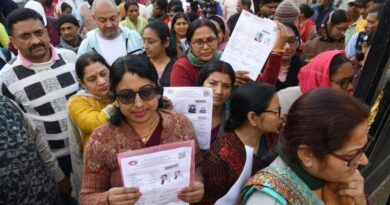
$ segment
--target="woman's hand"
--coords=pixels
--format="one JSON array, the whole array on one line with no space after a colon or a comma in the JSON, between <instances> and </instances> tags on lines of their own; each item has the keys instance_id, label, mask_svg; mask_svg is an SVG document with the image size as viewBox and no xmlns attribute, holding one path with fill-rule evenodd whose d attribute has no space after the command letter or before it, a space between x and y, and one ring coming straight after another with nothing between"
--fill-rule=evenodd
<instances>
[{"instance_id":1,"label":"woman's hand","mask_svg":"<svg viewBox=\"0 0 390 205\"><path fill-rule=\"evenodd\" d=\"M273 50L278 51L284 50L284 48L288 40L289 36L288 32L285 26L281 23L277 21L275 21L275 22L277 26L277 39L274 45Z\"/></svg>"},{"instance_id":2,"label":"woman's hand","mask_svg":"<svg viewBox=\"0 0 390 205\"><path fill-rule=\"evenodd\" d=\"M163 96L162 99L163 109L172 110L173 110L173 104L171 100L165 96Z\"/></svg>"},{"instance_id":3,"label":"woman's hand","mask_svg":"<svg viewBox=\"0 0 390 205\"><path fill-rule=\"evenodd\" d=\"M348 182L339 187L339 191L337 192L341 195L344 195L352 197L356 204L357 205L365 205L368 203L367 202L364 190L364 179L359 170L356 170L354 174L347 180Z\"/></svg>"},{"instance_id":4,"label":"woman's hand","mask_svg":"<svg viewBox=\"0 0 390 205\"><path fill-rule=\"evenodd\" d=\"M234 85L236 87L238 87L245 83L249 81L251 79L246 75L250 73L247 71L236 71L235 74L236 77Z\"/></svg>"},{"instance_id":5,"label":"woman's hand","mask_svg":"<svg viewBox=\"0 0 390 205\"><path fill-rule=\"evenodd\" d=\"M185 202L190 203L197 203L201 201L203 197L204 193L204 187L203 183L198 181L194 181L189 187L182 189L178 195L178 198Z\"/></svg>"},{"instance_id":6,"label":"woman's hand","mask_svg":"<svg viewBox=\"0 0 390 205\"><path fill-rule=\"evenodd\" d=\"M113 187L115 188L110 188L108 192L108 196L109 204L112 205L132 205L140 198L141 194L138 188L131 188L117 187Z\"/></svg>"}]
</instances>

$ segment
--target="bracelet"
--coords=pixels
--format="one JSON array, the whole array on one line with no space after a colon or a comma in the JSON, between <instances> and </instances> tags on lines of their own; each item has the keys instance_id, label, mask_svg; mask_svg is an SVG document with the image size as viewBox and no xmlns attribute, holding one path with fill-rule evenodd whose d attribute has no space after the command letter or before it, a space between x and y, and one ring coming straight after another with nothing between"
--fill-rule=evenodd
<instances>
[{"instance_id":1,"label":"bracelet","mask_svg":"<svg viewBox=\"0 0 390 205\"><path fill-rule=\"evenodd\" d=\"M284 53L285 51L284 47L283 49L272 49L272 51L270 52L277 53Z\"/></svg>"},{"instance_id":2,"label":"bracelet","mask_svg":"<svg viewBox=\"0 0 390 205\"><path fill-rule=\"evenodd\" d=\"M279 56L283 55L283 52L279 52L281 51L277 52L279 51L271 51L271 54L275 55L279 55Z\"/></svg>"}]
</instances>

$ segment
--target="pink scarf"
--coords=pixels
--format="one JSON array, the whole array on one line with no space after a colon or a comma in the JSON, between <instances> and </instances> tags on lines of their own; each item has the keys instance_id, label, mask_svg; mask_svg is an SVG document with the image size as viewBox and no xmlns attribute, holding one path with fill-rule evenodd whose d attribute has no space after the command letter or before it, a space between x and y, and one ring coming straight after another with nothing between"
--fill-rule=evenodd
<instances>
[{"instance_id":1,"label":"pink scarf","mask_svg":"<svg viewBox=\"0 0 390 205\"><path fill-rule=\"evenodd\" d=\"M299 85L303 94L307 92L314 88L321 87L330 87L330 77L329 79L330 65L332 60L335 56L340 54L345 56L346 55L344 50L334 50L330 51L326 51L319 54L312 59L308 64L301 68L298 75Z\"/></svg>"}]
</instances>

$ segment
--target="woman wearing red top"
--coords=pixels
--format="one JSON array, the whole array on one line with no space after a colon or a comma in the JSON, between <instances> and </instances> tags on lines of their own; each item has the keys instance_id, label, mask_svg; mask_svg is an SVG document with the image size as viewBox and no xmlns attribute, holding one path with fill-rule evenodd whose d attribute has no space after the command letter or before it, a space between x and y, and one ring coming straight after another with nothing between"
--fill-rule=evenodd
<instances>
[{"instance_id":1,"label":"woman wearing red top","mask_svg":"<svg viewBox=\"0 0 390 205\"><path fill-rule=\"evenodd\" d=\"M315 23L312 21L311 17L314 13L313 9L309 6L306 4L302 4L299 6L300 14L297 21L295 23L296 27L298 28L301 39L303 43L307 41L308 40L310 40L317 36L316 27Z\"/></svg>"},{"instance_id":2,"label":"woman wearing red top","mask_svg":"<svg viewBox=\"0 0 390 205\"><path fill-rule=\"evenodd\" d=\"M187 34L187 39L190 48L185 57L178 59L173 67L171 74L171 86L196 86L202 66L213 60L219 60L223 52L218 51L218 32L214 24L209 19L198 19L190 24ZM260 74L256 81L266 82L272 84L276 83L284 48L288 38L287 30L282 24L278 23L277 25L278 29L278 37L268 61L265 66L264 72ZM250 80L247 74L249 73L245 71L236 71L236 81L235 85L238 86Z\"/></svg>"}]
</instances>

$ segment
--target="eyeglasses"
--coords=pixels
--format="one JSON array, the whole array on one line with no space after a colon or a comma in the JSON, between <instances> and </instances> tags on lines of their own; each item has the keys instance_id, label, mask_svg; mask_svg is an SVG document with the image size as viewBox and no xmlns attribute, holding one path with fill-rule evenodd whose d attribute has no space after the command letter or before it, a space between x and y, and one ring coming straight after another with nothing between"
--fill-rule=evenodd
<instances>
[{"instance_id":1,"label":"eyeglasses","mask_svg":"<svg viewBox=\"0 0 390 205\"><path fill-rule=\"evenodd\" d=\"M263 112L268 112L277 114L279 118L281 115L281 107L276 108L278 109L271 110L267 110Z\"/></svg>"},{"instance_id":2,"label":"eyeglasses","mask_svg":"<svg viewBox=\"0 0 390 205\"><path fill-rule=\"evenodd\" d=\"M299 38L297 37L292 37L288 39L287 42L289 45L293 46L297 46L299 41Z\"/></svg>"},{"instance_id":3,"label":"eyeglasses","mask_svg":"<svg viewBox=\"0 0 390 205\"><path fill-rule=\"evenodd\" d=\"M330 81L335 82L335 83L339 84L342 89L347 89L350 83L351 84L352 84L356 77L355 73L354 75L353 75L350 77L344 78L340 80L335 80L331 79Z\"/></svg>"},{"instance_id":4,"label":"eyeglasses","mask_svg":"<svg viewBox=\"0 0 390 205\"><path fill-rule=\"evenodd\" d=\"M158 92L158 87L148 85L141 88L137 91L126 89L119 91L117 95L116 96L122 104L130 104L134 103L135 98L137 93L141 99L145 101L149 101L153 99L157 94Z\"/></svg>"},{"instance_id":5,"label":"eyeglasses","mask_svg":"<svg viewBox=\"0 0 390 205\"><path fill-rule=\"evenodd\" d=\"M158 42L160 42L160 40L150 39L143 39L143 43L145 44L152 45Z\"/></svg>"},{"instance_id":6,"label":"eyeglasses","mask_svg":"<svg viewBox=\"0 0 390 205\"><path fill-rule=\"evenodd\" d=\"M210 47L211 47L217 44L217 40L219 40L215 37L210 37L205 40L199 39L192 42L191 43L195 48L199 48L198 49L203 47L205 43Z\"/></svg>"},{"instance_id":7,"label":"eyeglasses","mask_svg":"<svg viewBox=\"0 0 390 205\"><path fill-rule=\"evenodd\" d=\"M366 152L374 140L374 138L373 137L369 135L368 137L368 141L365 146L356 153L350 156L344 156L333 153L329 153L333 156L348 163L348 167L355 166L359 165L358 164L358 161L362 155Z\"/></svg>"}]
</instances>

